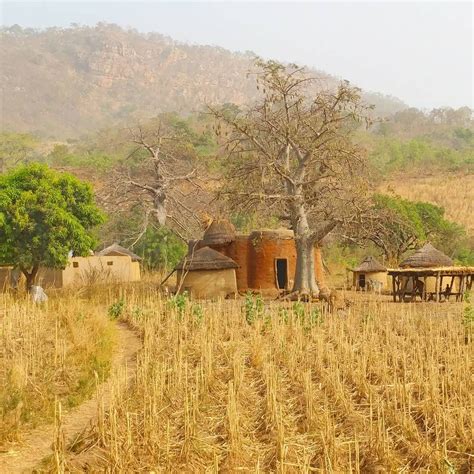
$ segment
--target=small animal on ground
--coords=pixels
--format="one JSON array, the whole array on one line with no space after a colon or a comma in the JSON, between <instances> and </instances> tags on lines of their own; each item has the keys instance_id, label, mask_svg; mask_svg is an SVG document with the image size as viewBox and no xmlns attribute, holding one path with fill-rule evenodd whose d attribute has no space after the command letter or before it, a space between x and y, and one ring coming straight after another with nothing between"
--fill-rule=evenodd
<instances>
[{"instance_id":1,"label":"small animal on ground","mask_svg":"<svg viewBox=\"0 0 474 474\"><path fill-rule=\"evenodd\" d=\"M332 290L327 287L321 287L319 295L319 299L326 302L329 312L332 312L347 308L349 306L349 302L346 300L341 292L337 290Z\"/></svg>"}]
</instances>

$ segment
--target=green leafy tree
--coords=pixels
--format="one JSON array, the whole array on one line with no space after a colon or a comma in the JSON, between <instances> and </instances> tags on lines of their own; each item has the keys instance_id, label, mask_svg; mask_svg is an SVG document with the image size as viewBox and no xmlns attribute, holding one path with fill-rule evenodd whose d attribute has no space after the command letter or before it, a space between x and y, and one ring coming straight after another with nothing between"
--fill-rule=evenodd
<instances>
[{"instance_id":1,"label":"green leafy tree","mask_svg":"<svg viewBox=\"0 0 474 474\"><path fill-rule=\"evenodd\" d=\"M103 221L103 217L95 203L91 186L66 173L60 173L38 163L17 168L0 177L0 262L11 264L20 268L26 278L27 289L33 284L40 267L63 268L67 263L69 251L73 251L75 255L87 255L94 246L95 242L89 230Z\"/></svg>"},{"instance_id":2,"label":"green leafy tree","mask_svg":"<svg viewBox=\"0 0 474 474\"><path fill-rule=\"evenodd\" d=\"M183 241L176 236L171 230L165 227L156 228L149 227L139 241L134 247L134 252L141 256L146 267L151 270L161 269L168 270L174 267L186 254L187 248Z\"/></svg>"},{"instance_id":3,"label":"green leafy tree","mask_svg":"<svg viewBox=\"0 0 474 474\"><path fill-rule=\"evenodd\" d=\"M2 132L4 133L0 133L0 173L2 173L13 167L31 160L37 158L37 149L40 143L38 139L30 134L21 133Z\"/></svg>"},{"instance_id":4,"label":"green leafy tree","mask_svg":"<svg viewBox=\"0 0 474 474\"><path fill-rule=\"evenodd\" d=\"M431 203L410 201L399 197L380 194L375 194L373 198L373 206L365 225L361 226L358 231L362 234L363 240L370 241L380 249L389 264L397 264L407 251L413 250L426 241L430 241L452 255L456 252L457 248L465 238L465 232L462 227L444 218L444 209Z\"/></svg>"}]
</instances>

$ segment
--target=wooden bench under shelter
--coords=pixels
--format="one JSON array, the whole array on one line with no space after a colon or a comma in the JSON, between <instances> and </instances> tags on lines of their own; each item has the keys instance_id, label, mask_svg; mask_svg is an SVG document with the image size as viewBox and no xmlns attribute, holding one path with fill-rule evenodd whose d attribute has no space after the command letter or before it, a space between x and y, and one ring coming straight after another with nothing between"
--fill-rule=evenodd
<instances>
[{"instance_id":1,"label":"wooden bench under shelter","mask_svg":"<svg viewBox=\"0 0 474 474\"><path fill-rule=\"evenodd\" d=\"M453 299L456 301L462 301L464 294L472 289L474 273L474 267L460 267L453 266L449 267L427 268L408 268L392 269L387 272L392 276L392 283L393 301L416 301L418 297L422 301L448 301ZM428 286L428 279L434 279L434 287Z\"/></svg>"}]
</instances>

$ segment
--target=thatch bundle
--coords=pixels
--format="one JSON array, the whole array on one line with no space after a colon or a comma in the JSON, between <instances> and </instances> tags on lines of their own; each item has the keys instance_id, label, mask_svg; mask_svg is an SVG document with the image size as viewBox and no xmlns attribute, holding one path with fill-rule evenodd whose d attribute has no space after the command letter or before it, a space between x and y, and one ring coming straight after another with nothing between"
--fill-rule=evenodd
<instances>
[{"instance_id":1,"label":"thatch bundle","mask_svg":"<svg viewBox=\"0 0 474 474\"><path fill-rule=\"evenodd\" d=\"M204 234L203 240L203 244L207 246L210 245L223 245L228 244L235 240L235 228L229 221L225 220L214 220L211 224L207 229Z\"/></svg>"},{"instance_id":2,"label":"thatch bundle","mask_svg":"<svg viewBox=\"0 0 474 474\"><path fill-rule=\"evenodd\" d=\"M233 268L237 268L238 266L236 262L230 258L208 247L204 247L190 254L189 254L176 266L176 270L184 270L188 271L199 270L219 270Z\"/></svg>"},{"instance_id":3,"label":"thatch bundle","mask_svg":"<svg viewBox=\"0 0 474 474\"><path fill-rule=\"evenodd\" d=\"M453 266L454 264L453 260L443 253L434 247L429 242L412 255L401 262L400 267L423 268L440 267Z\"/></svg>"},{"instance_id":4,"label":"thatch bundle","mask_svg":"<svg viewBox=\"0 0 474 474\"><path fill-rule=\"evenodd\" d=\"M368 256L352 271L356 272L367 273L380 272L384 272L388 269L378 261L374 256Z\"/></svg>"}]
</instances>

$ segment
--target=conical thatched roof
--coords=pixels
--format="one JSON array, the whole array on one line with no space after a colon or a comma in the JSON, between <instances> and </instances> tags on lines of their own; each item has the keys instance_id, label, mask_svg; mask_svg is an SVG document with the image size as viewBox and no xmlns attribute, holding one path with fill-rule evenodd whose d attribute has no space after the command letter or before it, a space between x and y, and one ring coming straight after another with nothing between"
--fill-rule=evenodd
<instances>
[{"instance_id":1,"label":"conical thatched roof","mask_svg":"<svg viewBox=\"0 0 474 474\"><path fill-rule=\"evenodd\" d=\"M388 269L378 261L374 256L368 256L352 271L357 272L364 272L368 273L373 272L384 272Z\"/></svg>"},{"instance_id":2,"label":"conical thatched roof","mask_svg":"<svg viewBox=\"0 0 474 474\"><path fill-rule=\"evenodd\" d=\"M222 245L230 243L235 240L235 228L229 221L225 220L214 220L204 233L203 242L204 245Z\"/></svg>"},{"instance_id":3,"label":"conical thatched roof","mask_svg":"<svg viewBox=\"0 0 474 474\"><path fill-rule=\"evenodd\" d=\"M238 266L236 262L230 258L208 247L203 247L192 254L188 254L176 267L176 270L217 270L233 268L237 268Z\"/></svg>"},{"instance_id":4,"label":"conical thatched roof","mask_svg":"<svg viewBox=\"0 0 474 474\"><path fill-rule=\"evenodd\" d=\"M131 251L123 247L116 243L115 243L107 247L101 251L97 252L98 257L99 256L121 256L126 255L131 257L132 261L138 261L142 259L137 255Z\"/></svg>"},{"instance_id":5,"label":"conical thatched roof","mask_svg":"<svg viewBox=\"0 0 474 474\"><path fill-rule=\"evenodd\" d=\"M400 267L423 268L435 267L452 266L455 264L450 258L434 247L428 243L418 250L412 255L401 262Z\"/></svg>"}]
</instances>

